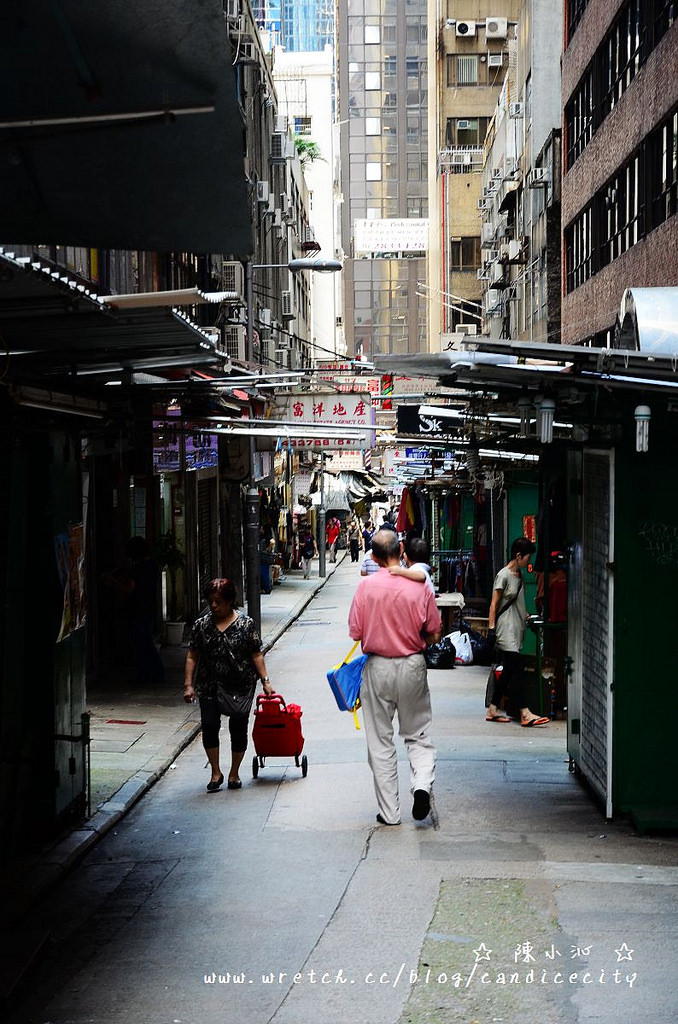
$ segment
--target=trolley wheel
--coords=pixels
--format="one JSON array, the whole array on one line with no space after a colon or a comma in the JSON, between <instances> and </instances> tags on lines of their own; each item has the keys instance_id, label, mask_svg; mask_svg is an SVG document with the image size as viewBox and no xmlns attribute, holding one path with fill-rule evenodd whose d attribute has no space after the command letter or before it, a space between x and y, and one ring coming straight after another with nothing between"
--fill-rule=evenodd
<instances>
[{"instance_id":1,"label":"trolley wheel","mask_svg":"<svg viewBox=\"0 0 678 1024\"><path fill-rule=\"evenodd\" d=\"M308 772L308 760L306 755L303 755L301 761L302 777L306 777Z\"/></svg>"},{"instance_id":2,"label":"trolley wheel","mask_svg":"<svg viewBox=\"0 0 678 1024\"><path fill-rule=\"evenodd\" d=\"M255 755L252 762L252 773L255 780L258 776L259 772L259 761L257 756Z\"/></svg>"}]
</instances>

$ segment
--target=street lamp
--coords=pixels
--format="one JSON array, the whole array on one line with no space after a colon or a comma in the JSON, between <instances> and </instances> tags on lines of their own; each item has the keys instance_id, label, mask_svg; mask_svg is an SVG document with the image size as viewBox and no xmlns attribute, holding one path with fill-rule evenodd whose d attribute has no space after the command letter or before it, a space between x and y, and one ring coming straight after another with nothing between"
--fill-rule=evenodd
<instances>
[{"instance_id":1,"label":"street lamp","mask_svg":"<svg viewBox=\"0 0 678 1024\"><path fill-rule=\"evenodd\" d=\"M259 632L261 627L260 544L259 494L254 477L256 441L254 434L250 439L250 483L246 498L245 539L246 574L246 591L248 615L253 619L256 628ZM255 264L248 260L246 264L247 361L254 364L254 312L253 271L260 269L287 269L293 273L304 271L327 273L335 273L342 270L342 263L337 260L326 260L314 258L300 258L277 264ZM319 551L324 575L324 526ZM318 518L324 523L325 511L322 500Z\"/></svg>"}]
</instances>

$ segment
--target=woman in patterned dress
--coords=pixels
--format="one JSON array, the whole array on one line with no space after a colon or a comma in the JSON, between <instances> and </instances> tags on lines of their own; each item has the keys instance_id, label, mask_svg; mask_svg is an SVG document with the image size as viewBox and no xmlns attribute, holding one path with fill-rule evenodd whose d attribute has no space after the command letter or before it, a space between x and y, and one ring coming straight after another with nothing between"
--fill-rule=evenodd
<instances>
[{"instance_id":1,"label":"woman in patterned dress","mask_svg":"<svg viewBox=\"0 0 678 1024\"><path fill-rule=\"evenodd\" d=\"M230 579L214 579L206 585L203 595L211 610L198 618L192 628L185 666L184 699L189 704L197 698L200 705L203 743L211 769L211 779L207 786L207 792L217 792L223 784L224 777L220 767L219 733L222 713L228 715L231 743L231 763L227 784L228 789L241 789L239 769L247 747L249 716L257 683L260 678L266 695L273 692L261 648L261 640L252 619L237 612L235 586Z\"/></svg>"}]
</instances>

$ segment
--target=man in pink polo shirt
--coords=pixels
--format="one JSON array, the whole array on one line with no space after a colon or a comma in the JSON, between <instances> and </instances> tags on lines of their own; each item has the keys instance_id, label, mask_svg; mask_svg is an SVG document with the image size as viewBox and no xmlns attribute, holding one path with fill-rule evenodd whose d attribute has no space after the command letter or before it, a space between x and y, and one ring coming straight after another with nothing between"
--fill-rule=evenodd
<instances>
[{"instance_id":1,"label":"man in pink polo shirt","mask_svg":"<svg viewBox=\"0 0 678 1024\"><path fill-rule=\"evenodd\" d=\"M399 565L400 543L395 532L381 529L372 537L372 554L380 569L359 582L349 613L349 633L354 640L361 640L363 652L370 655L364 667L361 694L369 759L379 811L376 821L385 825L400 824L397 755L393 739L393 716L398 713L399 734L403 737L410 762L413 802L412 815L417 820L424 820L430 812L430 796L435 770L435 750L428 735L431 724L431 708L425 660L422 653L428 643L438 642L441 629L441 618L430 589L419 582L389 573L388 567Z\"/></svg>"}]
</instances>

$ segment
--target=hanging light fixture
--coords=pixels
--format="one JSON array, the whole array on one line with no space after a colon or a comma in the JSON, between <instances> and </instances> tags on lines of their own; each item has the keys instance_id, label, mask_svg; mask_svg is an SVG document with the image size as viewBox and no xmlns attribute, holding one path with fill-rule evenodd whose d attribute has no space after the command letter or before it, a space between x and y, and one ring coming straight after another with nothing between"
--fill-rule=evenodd
<instances>
[{"instance_id":1,"label":"hanging light fixture","mask_svg":"<svg viewBox=\"0 0 678 1024\"><path fill-rule=\"evenodd\" d=\"M523 394L517 401L517 406L520 418L520 423L519 436L523 437L527 437L530 433L531 417L533 404L531 399L527 394Z\"/></svg>"},{"instance_id":2,"label":"hanging light fixture","mask_svg":"<svg viewBox=\"0 0 678 1024\"><path fill-rule=\"evenodd\" d=\"M553 425L555 409L556 408L554 400L550 398L544 398L539 402L538 409L538 426L541 443L550 444L553 439Z\"/></svg>"},{"instance_id":3,"label":"hanging light fixture","mask_svg":"<svg viewBox=\"0 0 678 1024\"><path fill-rule=\"evenodd\" d=\"M634 418L636 422L636 452L647 452L649 444L649 427L651 416L651 410L649 406L645 405L638 405L634 411Z\"/></svg>"}]
</instances>

